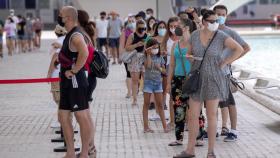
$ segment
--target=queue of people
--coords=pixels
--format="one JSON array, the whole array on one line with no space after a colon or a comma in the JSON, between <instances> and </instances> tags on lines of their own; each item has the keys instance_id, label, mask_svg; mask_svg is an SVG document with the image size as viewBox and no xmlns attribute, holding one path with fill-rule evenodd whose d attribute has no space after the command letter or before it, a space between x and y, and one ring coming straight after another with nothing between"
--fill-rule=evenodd
<instances>
[{"instance_id":1,"label":"queue of people","mask_svg":"<svg viewBox=\"0 0 280 158\"><path fill-rule=\"evenodd\" d=\"M223 121L221 135L225 136L224 141L228 142L237 141L237 112L233 95L230 88L231 71L230 66L233 62L246 54L250 49L249 45L233 30L225 24L228 9L222 5L218 5L212 10L203 9L200 17L197 9L189 7L185 12L180 12L177 17L172 17L166 22L153 17L153 10L149 8L146 12L142 11L135 15L129 14L123 23L117 12L111 11L108 17L105 11L100 13L100 18L94 22L90 21L89 15L84 10L77 10L73 7L67 6L61 9L58 19L58 25L55 31L59 38L63 36L63 42L57 42L52 45L55 51L50 66L49 77L56 69L60 69L60 86L52 86L54 92L60 91L59 102L54 95L55 100L58 105L58 119L64 132L67 146L66 158L76 157L74 150L72 119L71 113L73 111L81 129L82 151L77 155L82 158L92 155L96 156L94 140L94 125L90 115L89 107L92 93L96 85L96 79L87 68L87 61L95 49L103 50L109 60L112 56L112 65L124 63L124 68L126 72L126 85L127 93L125 98L132 99L132 107L143 103L143 133L152 133L156 132L149 126L149 110L153 104L162 124L164 133L174 130L176 140L167 145L172 146L178 146L183 145L184 131L188 130L187 148L173 158L188 158L195 157L195 146L204 146L205 138L208 138L208 151L207 158L215 158L215 146L216 138L219 134L217 130L217 115L218 107L222 108L222 117ZM199 85L197 91L185 94L183 85L194 71L200 71ZM231 130L227 128L228 114L230 116ZM144 96L144 103L137 101L140 96ZM166 116L165 110L169 110L169 117ZM60 68L56 65L60 63Z\"/></svg>"},{"instance_id":2,"label":"queue of people","mask_svg":"<svg viewBox=\"0 0 280 158\"><path fill-rule=\"evenodd\" d=\"M3 45L3 34L5 31L6 37L6 44L8 52L7 51L8 56L11 56L16 53L23 53L30 52L34 50L39 49L41 44L41 32L43 28L43 24L40 18L32 18L29 16L26 17L21 15L15 15L15 12L12 8L10 11L10 15L8 16L4 22L0 20L0 58L4 58Z\"/></svg>"}]
</instances>

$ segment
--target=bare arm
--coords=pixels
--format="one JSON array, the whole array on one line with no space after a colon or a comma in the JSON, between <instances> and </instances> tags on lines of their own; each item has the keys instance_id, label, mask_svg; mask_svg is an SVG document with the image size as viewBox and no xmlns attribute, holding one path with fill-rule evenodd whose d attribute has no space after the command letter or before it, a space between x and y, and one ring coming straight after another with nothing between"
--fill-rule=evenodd
<instances>
[{"instance_id":1,"label":"bare arm","mask_svg":"<svg viewBox=\"0 0 280 158\"><path fill-rule=\"evenodd\" d=\"M171 50L171 54L169 66L169 72L168 77L167 84L171 84L172 79L174 74L175 64L175 60L174 51L175 45L174 43Z\"/></svg>"},{"instance_id":2,"label":"bare arm","mask_svg":"<svg viewBox=\"0 0 280 158\"><path fill-rule=\"evenodd\" d=\"M120 54L122 54L122 53L125 49L125 33L123 30L122 33L120 37L120 43L119 50ZM122 55L120 55L120 56L121 56Z\"/></svg>"},{"instance_id":3,"label":"bare arm","mask_svg":"<svg viewBox=\"0 0 280 158\"><path fill-rule=\"evenodd\" d=\"M48 71L47 77L50 78L51 76L51 75L56 68L55 65L55 60L56 62L58 58L58 54L56 53L54 53L51 60Z\"/></svg>"},{"instance_id":4,"label":"bare arm","mask_svg":"<svg viewBox=\"0 0 280 158\"><path fill-rule=\"evenodd\" d=\"M132 34L128 37L125 48L127 52L128 51L132 51L136 48L140 46L143 46L144 44L145 43L141 41L135 44L132 44L133 40L133 36L135 35Z\"/></svg>"},{"instance_id":5,"label":"bare arm","mask_svg":"<svg viewBox=\"0 0 280 158\"><path fill-rule=\"evenodd\" d=\"M85 64L89 53L88 52L87 46L83 36L79 34L80 35L77 35L73 36L72 40L71 41L72 46L76 49L78 53L78 57L75 65L72 69L73 72L75 73L79 72L81 68L83 68Z\"/></svg>"},{"instance_id":6,"label":"bare arm","mask_svg":"<svg viewBox=\"0 0 280 158\"><path fill-rule=\"evenodd\" d=\"M226 47L232 50L233 50L233 54L229 57L224 60L221 64L220 66L223 67L226 65L230 64L236 60L241 56L244 51L243 49L236 41L229 37L229 38L226 39L224 43Z\"/></svg>"},{"instance_id":7,"label":"bare arm","mask_svg":"<svg viewBox=\"0 0 280 158\"><path fill-rule=\"evenodd\" d=\"M242 54L239 58L243 57L245 55L251 50L250 46L246 43L246 44L241 47L244 49L244 50Z\"/></svg>"}]
</instances>

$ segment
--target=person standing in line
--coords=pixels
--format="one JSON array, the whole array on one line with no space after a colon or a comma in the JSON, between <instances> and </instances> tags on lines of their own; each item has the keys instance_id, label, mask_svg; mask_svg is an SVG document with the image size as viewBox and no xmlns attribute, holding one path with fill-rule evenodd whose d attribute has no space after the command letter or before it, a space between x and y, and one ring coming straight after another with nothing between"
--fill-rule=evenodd
<instances>
[{"instance_id":1,"label":"person standing in line","mask_svg":"<svg viewBox=\"0 0 280 158\"><path fill-rule=\"evenodd\" d=\"M8 50L8 55L11 56L13 55L15 46L16 34L16 25L12 18L13 17L8 17L5 24L4 29L4 30L6 33L6 43Z\"/></svg>"},{"instance_id":2,"label":"person standing in line","mask_svg":"<svg viewBox=\"0 0 280 158\"><path fill-rule=\"evenodd\" d=\"M222 121L222 129L221 134L222 136L226 136L224 139L225 142L229 142L236 141L237 139L237 112L235 102L233 95L230 90L230 84L231 70L231 63L225 66L225 75L227 76L228 80L229 95L227 100L219 103L220 109L221 107ZM229 27L225 25L225 23L227 15L227 10L226 6L222 5L219 5L215 6L213 10L214 10L218 17L219 25L219 29L228 35L232 38L243 47L244 51L240 57L244 56L246 53L250 51L250 47L249 46L240 36L240 35ZM225 49L223 54L223 58L226 58L232 54L232 51L229 49ZM230 116L231 130L229 131L227 127L228 113Z\"/></svg>"},{"instance_id":3,"label":"person standing in line","mask_svg":"<svg viewBox=\"0 0 280 158\"><path fill-rule=\"evenodd\" d=\"M166 61L166 68L168 73L169 71L169 66L171 55L172 48L174 44L175 43L179 40L179 36L178 38L175 33L175 29L179 26L179 18L177 17L170 17L167 23L167 31L165 35L161 44L161 48ZM175 121L174 115L174 111L173 102L171 98L171 96L169 101L170 119L168 126L169 125L172 130L174 127L174 119ZM164 76L163 79L163 85L164 89L163 96L163 102L166 102L166 96L168 92L170 94L171 92L166 90L167 84L167 77L169 76Z\"/></svg>"},{"instance_id":4,"label":"person standing in line","mask_svg":"<svg viewBox=\"0 0 280 158\"><path fill-rule=\"evenodd\" d=\"M153 36L154 34L153 26L157 23L155 18L153 17L151 17L147 19L147 33L149 36Z\"/></svg>"},{"instance_id":5,"label":"person standing in line","mask_svg":"<svg viewBox=\"0 0 280 158\"><path fill-rule=\"evenodd\" d=\"M25 53L26 51L26 21L24 17L20 15L18 16L19 20L19 21L17 25L18 42L19 52L21 53Z\"/></svg>"},{"instance_id":6,"label":"person standing in line","mask_svg":"<svg viewBox=\"0 0 280 158\"><path fill-rule=\"evenodd\" d=\"M164 62L165 62L163 58L160 54L159 44L156 39L152 38L147 41L147 42L145 46L146 50L145 51L145 59L144 64L145 68L144 81L144 86L143 90L144 94L143 117L144 127L144 133L154 133L154 131L149 127L148 116L148 109L150 104L150 100L151 94L154 94L155 99L157 108L161 119L163 128L165 133L169 132L168 128L167 128L162 100L162 91L163 93L162 84L162 74L166 74L166 70L164 66Z\"/></svg>"},{"instance_id":7,"label":"person standing in line","mask_svg":"<svg viewBox=\"0 0 280 158\"><path fill-rule=\"evenodd\" d=\"M97 80L90 70L89 65L89 63L93 60L94 44L95 28L93 23L89 20L89 16L87 12L83 10L78 10L78 25L81 29L81 31L83 34L88 48L89 54L89 55L86 62L85 68L87 72L87 76L89 85L88 87L87 96L89 104L93 101L92 95L94 90L95 90L97 84ZM96 151L94 135L95 137L95 129L94 122L91 117L90 113L87 113L90 120L90 122L92 125L92 129L91 129L93 133L92 136L89 146L89 150L88 153L89 157L97 158L96 157L97 151Z\"/></svg>"},{"instance_id":8,"label":"person standing in line","mask_svg":"<svg viewBox=\"0 0 280 158\"><path fill-rule=\"evenodd\" d=\"M76 157L74 149L74 135L72 123L70 119L71 112L74 112L75 116L80 127L81 139L82 145L82 149L79 158L88 158L89 144L91 143L93 125L92 124L89 117L90 115L88 99L87 95L88 89L88 81L86 75L85 69L85 65L89 53L85 39L81 31L78 26L78 13L75 7L69 6L64 6L60 11L58 18L58 24L65 27L68 32L64 40L63 45L59 54L59 60L61 65L60 82L60 100L58 116L62 127L66 143L67 149L66 156L64 157L71 158Z\"/></svg>"},{"instance_id":9,"label":"person standing in line","mask_svg":"<svg viewBox=\"0 0 280 158\"><path fill-rule=\"evenodd\" d=\"M132 92L133 100L132 105L137 105L137 94L139 86L139 84L140 72L144 70L143 66L144 48L144 43L147 37L146 28L146 24L144 20L140 20L136 22L136 29L135 33L131 34L128 38L126 44L125 49L130 52L136 50L137 52L137 54L133 56L131 60L132 60L131 63L128 64L128 69L131 74L132 80Z\"/></svg>"},{"instance_id":10,"label":"person standing in line","mask_svg":"<svg viewBox=\"0 0 280 158\"><path fill-rule=\"evenodd\" d=\"M175 29L181 30L182 34L181 35L177 33L176 36L180 37L180 40L174 44L171 50L171 54L167 84L167 91L171 92L172 99L174 103L175 126L175 131L176 141L169 143L169 146L178 146L183 144L183 141L185 125L188 110L188 106L187 102L189 97L182 94L182 87L183 81L187 78L191 68L191 64L190 60L185 57L189 57L190 49L190 45L189 38L190 40L190 35L193 31L193 24L191 20L187 19L180 19L180 26Z\"/></svg>"},{"instance_id":11,"label":"person standing in line","mask_svg":"<svg viewBox=\"0 0 280 158\"><path fill-rule=\"evenodd\" d=\"M107 12L103 11L101 12L100 13L100 19L97 19L96 22L97 38L97 49L102 51L104 46L105 48L105 52L108 59L109 59L109 55L108 51L109 52L107 40L107 36L108 20L106 18L106 13Z\"/></svg>"},{"instance_id":12,"label":"person standing in line","mask_svg":"<svg viewBox=\"0 0 280 158\"><path fill-rule=\"evenodd\" d=\"M223 71L224 67L228 64L236 60L243 52L243 48L229 36L218 29L219 24L217 23L218 19L214 11L210 10L203 15L202 22L204 26L203 29L193 32L190 39L191 45L191 52L194 57L202 58L202 60L194 60L192 65L191 72L195 70L200 69L200 74L199 85L198 90L190 95L189 104L190 109L189 114L189 129L188 144L186 150L175 156L172 158L188 158L195 157L195 150L196 138L198 133L199 125L199 115L202 107L202 103L205 102L207 116L208 130L207 128L208 138L208 151L207 158L215 158L214 148L216 140L217 118L217 114L219 101L223 101L227 99L228 95L227 79ZM222 59L223 51L226 47L233 51L232 55L228 58Z\"/></svg>"},{"instance_id":13,"label":"person standing in line","mask_svg":"<svg viewBox=\"0 0 280 158\"><path fill-rule=\"evenodd\" d=\"M43 27L43 23L39 17L37 17L34 22L33 24L33 28L35 33L35 46L38 48L40 48L41 44L41 34Z\"/></svg>"},{"instance_id":14,"label":"person standing in line","mask_svg":"<svg viewBox=\"0 0 280 158\"><path fill-rule=\"evenodd\" d=\"M52 51L51 49L52 56L48 71L47 78L58 78L59 76L60 71L60 67L58 59L58 55L61 49L61 47L56 47L55 44L52 44ZM53 98L54 102L59 106L60 98L60 89L59 82L51 82L51 91ZM59 26L61 25L56 25L56 26L54 31L57 37L56 43L62 46L65 36L67 33L64 27ZM60 124L58 121L54 121L51 125L51 128L60 128Z\"/></svg>"},{"instance_id":15,"label":"person standing in line","mask_svg":"<svg viewBox=\"0 0 280 158\"><path fill-rule=\"evenodd\" d=\"M125 46L127 42L129 36L135 32L136 24L135 20L133 16L129 16L126 23L125 24L124 28L120 37L120 43L119 52L122 53L125 51ZM126 72L126 85L127 91L126 98L130 98L132 94L132 87L131 74L128 69L128 64L126 63L124 63L125 68Z\"/></svg>"},{"instance_id":16,"label":"person standing in line","mask_svg":"<svg viewBox=\"0 0 280 158\"><path fill-rule=\"evenodd\" d=\"M113 17L109 20L108 24L108 28L107 32L109 41L109 45L110 51L113 57L113 63L111 64L116 64L116 61L117 59L120 64L119 57L119 41L121 33L122 27L122 21L118 18L118 14L114 11L113 11L109 14Z\"/></svg>"},{"instance_id":17,"label":"person standing in line","mask_svg":"<svg viewBox=\"0 0 280 158\"><path fill-rule=\"evenodd\" d=\"M34 36L33 34L33 30L32 26L33 27L31 18L28 16L26 20L26 32L27 48L30 53L33 49L34 45L33 40Z\"/></svg>"},{"instance_id":18,"label":"person standing in line","mask_svg":"<svg viewBox=\"0 0 280 158\"><path fill-rule=\"evenodd\" d=\"M3 58L3 36L4 28L4 24L2 20L0 20L0 58Z\"/></svg>"},{"instance_id":19,"label":"person standing in line","mask_svg":"<svg viewBox=\"0 0 280 158\"><path fill-rule=\"evenodd\" d=\"M150 17L154 17L154 12L152 8L148 8L147 10L146 8L146 18L149 19Z\"/></svg>"}]
</instances>

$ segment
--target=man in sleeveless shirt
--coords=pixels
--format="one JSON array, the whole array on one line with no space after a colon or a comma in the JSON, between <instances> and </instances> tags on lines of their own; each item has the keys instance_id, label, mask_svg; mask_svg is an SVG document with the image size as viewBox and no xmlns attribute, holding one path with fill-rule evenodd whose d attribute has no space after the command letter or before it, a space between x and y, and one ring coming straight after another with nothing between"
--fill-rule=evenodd
<instances>
[{"instance_id":1,"label":"man in sleeveless shirt","mask_svg":"<svg viewBox=\"0 0 280 158\"><path fill-rule=\"evenodd\" d=\"M74 143L73 139L74 137L73 129L70 118L71 112L74 112L75 116L80 127L81 138L82 144L82 150L79 157L82 158L87 158L88 156L89 146L93 131L91 131L92 127L90 120L89 107L86 95L87 93L88 84L84 66L86 62L88 55L88 50L84 38L82 34L77 26L78 18L77 10L73 7L69 6L66 6L61 9L58 19L59 25L64 26L68 32L63 43L63 45L59 54L59 59L61 66L61 72L60 76L61 80L60 85L60 92L61 97L60 102L58 115L63 131L67 147L67 152L65 158L75 158Z\"/></svg>"}]
</instances>

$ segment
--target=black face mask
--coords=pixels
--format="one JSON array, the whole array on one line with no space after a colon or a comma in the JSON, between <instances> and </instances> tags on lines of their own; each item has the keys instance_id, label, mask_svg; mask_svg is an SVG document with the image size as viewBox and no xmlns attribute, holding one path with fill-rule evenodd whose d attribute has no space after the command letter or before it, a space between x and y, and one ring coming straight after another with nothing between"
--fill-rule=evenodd
<instances>
[{"instance_id":1,"label":"black face mask","mask_svg":"<svg viewBox=\"0 0 280 158\"><path fill-rule=\"evenodd\" d=\"M175 35L178 36L182 36L183 35L183 31L180 27L176 27L175 31Z\"/></svg>"},{"instance_id":2,"label":"black face mask","mask_svg":"<svg viewBox=\"0 0 280 158\"><path fill-rule=\"evenodd\" d=\"M65 23L63 21L61 16L58 16L57 19L58 24L63 27L65 26Z\"/></svg>"},{"instance_id":3,"label":"black face mask","mask_svg":"<svg viewBox=\"0 0 280 158\"><path fill-rule=\"evenodd\" d=\"M145 28L138 28L137 31L137 32L141 34L147 29Z\"/></svg>"}]
</instances>

